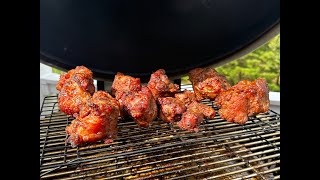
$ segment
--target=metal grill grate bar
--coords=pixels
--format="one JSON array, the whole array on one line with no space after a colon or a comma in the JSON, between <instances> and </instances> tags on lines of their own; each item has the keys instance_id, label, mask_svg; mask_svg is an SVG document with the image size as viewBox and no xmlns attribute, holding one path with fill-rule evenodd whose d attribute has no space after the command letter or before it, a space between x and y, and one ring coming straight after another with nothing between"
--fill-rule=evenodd
<instances>
[{"instance_id":1,"label":"metal grill grate bar","mask_svg":"<svg viewBox=\"0 0 320 180\"><path fill-rule=\"evenodd\" d=\"M218 114L212 119L206 120L200 127L201 131L196 133L180 130L176 125L172 126L159 119L155 120L150 128L141 128L131 119L120 120L118 124L119 133L117 139L109 145L99 142L77 148L73 148L65 144L66 135L65 128L73 119L60 112L57 106L57 96L45 97L40 117L40 179L77 179L82 178L107 179L182 179L192 177L198 179L219 179L223 178L240 179L258 178L263 179L280 179L280 115L270 111L252 118L243 126L228 122L220 118ZM204 100L203 104L213 105L212 101Z\"/></svg>"},{"instance_id":2,"label":"metal grill grate bar","mask_svg":"<svg viewBox=\"0 0 320 180\"><path fill-rule=\"evenodd\" d=\"M263 175L275 172L280 171L280 167L276 167L276 168L264 171L259 171L261 172L259 173ZM255 173L252 174L247 176L242 176L244 177L233 179L236 180L240 180L252 178L258 175ZM276 177L273 178L276 179Z\"/></svg>"},{"instance_id":3,"label":"metal grill grate bar","mask_svg":"<svg viewBox=\"0 0 320 180\"><path fill-rule=\"evenodd\" d=\"M227 145L233 143L238 143L250 140L254 140L254 136L253 138L248 138L236 140L231 142L227 142L219 144L207 145L208 144L213 142L205 142L201 145L206 145L202 147L191 148L192 146L193 145L183 146L178 146L170 148L166 148L169 150L176 150L176 151L167 154L174 154L181 153L194 150L199 150L208 148L212 148L217 147L220 145ZM107 161L113 160L116 158L111 158L105 157L106 158L99 161L92 161L87 164L99 163ZM137 156L145 154L146 153L138 153L134 154L126 156L124 157L130 157ZM103 152L103 149L97 149L101 151L99 151L91 150L90 153L95 154L100 153L98 152ZM157 153L163 151L161 148L160 150L156 150L151 152L146 152L149 154ZM251 145L260 143L264 143L261 140L257 142L248 143L245 145ZM273 136L277 134L278 133L273 133L275 134L268 134L262 136L264 137ZM269 139L271 141L276 140L280 140L280 137L276 137ZM47 156L48 158L52 158L52 159L57 156L59 156L59 154L57 155ZM150 158L160 156L158 155L153 155L155 156L150 156ZM75 154L71 154L73 155L68 157L74 157L77 155ZM122 156L118 157L117 158L122 158L120 157ZM62 152L63 151L59 152L62 153ZM62 161L59 162L62 163Z\"/></svg>"},{"instance_id":4,"label":"metal grill grate bar","mask_svg":"<svg viewBox=\"0 0 320 180\"><path fill-rule=\"evenodd\" d=\"M198 156L209 155L213 153L222 152L220 151L225 151L225 149L218 149L220 150L212 151L206 151L201 153L197 153L181 156L167 159L159 161L151 162L143 164L144 167L145 166L172 161L181 159L185 158L189 158ZM139 158L129 161L123 161L120 163L107 164L103 166L99 166L98 168L103 168L110 167L118 165L124 165L128 163L131 163L143 160L150 159L158 157L171 155L176 154L183 153L183 151L174 152L165 154L157 155L152 156L143 158ZM264 154L275 151L273 150L265 150L267 151L253 153L242 157L246 158L254 156ZM120 168L115 170L108 171L108 173L134 168L138 168L142 166L142 165L138 165L138 166L125 167L121 169ZM191 162L202 161L209 159L211 159L222 156L226 156L224 155L219 155L217 156L212 156L195 160L189 161ZM95 167L93 168L84 168L80 170L71 173L77 172L82 172L90 170L95 169ZM96 163L96 164L108 161L110 161L113 159L108 159L103 161L97 162L91 162L87 164L82 164L84 165L93 164L91 163ZM172 164L172 166L177 165L181 165L189 163L189 162L184 162L182 163ZM241 153L251 151L249 150L244 150L240 151L236 151L235 153ZM268 145L262 145L264 146L257 147L253 150L264 148ZM197 150L201 150L201 148L195 148L190 150L193 150L191 151ZM230 160L220 161L225 162L230 161L235 159L228 159ZM235 146L231 148L242 147L241 145L240 145L236 146ZM140 173L149 171L154 169L150 169L150 170L138 172ZM71 172L65 172L61 174L70 174ZM258 144L259 142L255 143L251 143L250 145ZM207 148L212 148L212 146L208 146ZM59 174L55 174L54 176L58 175ZM220 163L220 162L216 162L216 163ZM120 156L119 159L121 158ZM238 159L240 158L235 158Z\"/></svg>"},{"instance_id":5,"label":"metal grill grate bar","mask_svg":"<svg viewBox=\"0 0 320 180\"><path fill-rule=\"evenodd\" d=\"M225 176L229 176L237 173L244 172L250 170L252 170L254 168L258 169L259 168L272 165L277 164L281 163L280 162L280 160L276 160L278 161L274 161L267 163L263 164L254 166L252 167L242 169L238 171L227 173L219 175L212 177L206 178L209 179L215 179L220 178ZM209 170L212 171L214 170Z\"/></svg>"},{"instance_id":6,"label":"metal grill grate bar","mask_svg":"<svg viewBox=\"0 0 320 180\"><path fill-rule=\"evenodd\" d=\"M134 151L128 151L128 152L119 150L121 151L118 151L124 155L128 155L137 153L142 152L155 151L153 150L161 149L169 147L174 147L180 145L188 144L199 142L212 141L218 139L214 136L208 136L210 137L205 137L197 139L191 139L187 141L181 142L175 142L171 143L172 141L172 139L169 143L161 144L159 146L143 148L139 148L138 150ZM103 150L112 150L123 149L140 145L144 145L146 143L130 143L130 144L122 146L118 146L115 148L110 148L110 147ZM83 160L80 162L85 162L97 160L105 158L104 156L102 157L97 157L87 160ZM112 154L108 156L111 157L115 157L118 155L116 154ZM151 141L148 143L153 142L155 141ZM62 149L62 147L59 148ZM176 137L175 139L177 139ZM157 140L156 142L158 142ZM105 144L104 146L106 146ZM57 150L56 148L55 150ZM46 165L45 163L44 165Z\"/></svg>"}]
</instances>

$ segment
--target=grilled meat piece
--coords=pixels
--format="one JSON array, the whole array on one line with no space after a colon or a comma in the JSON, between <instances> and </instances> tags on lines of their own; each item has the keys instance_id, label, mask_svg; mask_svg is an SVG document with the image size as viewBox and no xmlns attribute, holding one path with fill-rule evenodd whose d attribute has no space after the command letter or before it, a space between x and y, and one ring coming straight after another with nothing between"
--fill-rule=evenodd
<instances>
[{"instance_id":1,"label":"grilled meat piece","mask_svg":"<svg viewBox=\"0 0 320 180\"><path fill-rule=\"evenodd\" d=\"M210 119L214 118L215 114L215 110L211 107L201 103L194 101L187 107L186 113L185 111L182 115L182 116L181 120L177 123L180 128L184 130L199 132L198 126L204 119L205 118L210 118Z\"/></svg>"},{"instance_id":2,"label":"grilled meat piece","mask_svg":"<svg viewBox=\"0 0 320 180\"><path fill-rule=\"evenodd\" d=\"M196 97L199 101L205 99L207 99L214 100L218 94L225 90L229 89L231 87L224 76L219 74L218 73L215 69L211 68L207 67L209 68L198 68L194 69L189 72L189 78L192 84Z\"/></svg>"},{"instance_id":3,"label":"grilled meat piece","mask_svg":"<svg viewBox=\"0 0 320 180\"><path fill-rule=\"evenodd\" d=\"M186 107L194 101L199 101L196 98L195 93L191 91L187 90L185 90L181 93L177 93L175 94L175 98L181 101L185 104Z\"/></svg>"},{"instance_id":4,"label":"grilled meat piece","mask_svg":"<svg viewBox=\"0 0 320 180\"><path fill-rule=\"evenodd\" d=\"M116 97L126 113L136 121L140 126L145 127L149 127L151 123L157 116L157 112L158 110L156 102L151 92L147 87L143 86L140 91L117 91L116 93Z\"/></svg>"},{"instance_id":5,"label":"grilled meat piece","mask_svg":"<svg viewBox=\"0 0 320 180\"><path fill-rule=\"evenodd\" d=\"M152 73L149 81L147 85L147 86L151 91L153 95L156 100L160 97L174 96L175 93L179 90L179 86L178 85L171 82L168 78L164 69L160 69L153 73Z\"/></svg>"},{"instance_id":6,"label":"grilled meat piece","mask_svg":"<svg viewBox=\"0 0 320 180\"><path fill-rule=\"evenodd\" d=\"M59 80L56 86L56 89L60 92L58 96L58 103L60 110L66 114L71 115L77 116L77 115L81 109L83 107L94 92L95 88L93 84L92 72L87 68L83 66L77 66L76 68L69 71L65 74L61 75Z\"/></svg>"},{"instance_id":7,"label":"grilled meat piece","mask_svg":"<svg viewBox=\"0 0 320 180\"><path fill-rule=\"evenodd\" d=\"M263 113L268 111L270 103L269 98L269 89L266 80L262 78L259 78L253 81L244 80L233 86L230 89L219 94L214 103L220 108L218 112L221 118L225 119L230 122L234 122L240 124L245 124L250 116L253 116L259 113Z\"/></svg>"},{"instance_id":8,"label":"grilled meat piece","mask_svg":"<svg viewBox=\"0 0 320 180\"><path fill-rule=\"evenodd\" d=\"M122 118L126 118L128 115L124 109L122 101L119 96L127 92L136 92L141 91L141 85L140 78L137 78L127 75L122 74L124 73L118 72L115 76L111 89L111 95L115 96L115 98L119 101L120 107L120 115Z\"/></svg>"},{"instance_id":9,"label":"grilled meat piece","mask_svg":"<svg viewBox=\"0 0 320 180\"><path fill-rule=\"evenodd\" d=\"M70 81L65 84L64 88L62 88L58 96L58 103L60 110L61 111L65 113L65 114L72 115L76 118L82 107L85 106L87 101L91 98L91 94L88 92L83 90L76 82L72 81Z\"/></svg>"},{"instance_id":10,"label":"grilled meat piece","mask_svg":"<svg viewBox=\"0 0 320 180\"><path fill-rule=\"evenodd\" d=\"M186 107L184 103L178 99L177 98L169 97L161 97L157 99L160 106L160 108L159 117L164 121L168 123L172 123L175 121L180 119L182 114L182 113L186 111Z\"/></svg>"},{"instance_id":11,"label":"grilled meat piece","mask_svg":"<svg viewBox=\"0 0 320 180\"><path fill-rule=\"evenodd\" d=\"M66 133L70 135L66 142L70 143L73 148L81 144L88 142L94 142L105 139L108 143L113 141L117 134L117 126L119 111L119 103L111 95L104 91L98 91L94 93L91 99L89 99L88 104L81 110L79 115L76 119L72 121L70 125L66 127Z\"/></svg>"},{"instance_id":12,"label":"grilled meat piece","mask_svg":"<svg viewBox=\"0 0 320 180\"><path fill-rule=\"evenodd\" d=\"M141 89L141 85L140 78L135 78L131 76L125 75L122 73L118 72L115 76L111 89L111 95L115 96L116 92L119 90L126 92L131 91L140 91Z\"/></svg>"}]
</instances>

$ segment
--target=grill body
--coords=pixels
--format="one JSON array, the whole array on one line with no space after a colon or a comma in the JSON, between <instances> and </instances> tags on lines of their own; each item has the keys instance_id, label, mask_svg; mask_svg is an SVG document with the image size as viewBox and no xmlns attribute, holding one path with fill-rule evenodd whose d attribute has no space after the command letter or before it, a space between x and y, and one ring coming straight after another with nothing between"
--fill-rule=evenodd
<instances>
[{"instance_id":1,"label":"grill body","mask_svg":"<svg viewBox=\"0 0 320 180\"><path fill-rule=\"evenodd\" d=\"M220 118L218 112L214 118L205 120L200 126L200 131L197 133L184 131L175 126L165 123L160 119L156 119L150 128L141 128L131 119L120 120L118 126L119 131L117 139L109 145L99 142L75 148L64 142L67 137L64 129L73 119L60 112L57 103L57 95L45 96L40 115L40 179L47 179L171 179L252 179L280 179L280 114L270 110L266 113L250 118L244 126L230 123ZM206 100L201 103L213 106L217 110L212 101ZM180 88L192 90L191 86L182 85Z\"/></svg>"}]
</instances>

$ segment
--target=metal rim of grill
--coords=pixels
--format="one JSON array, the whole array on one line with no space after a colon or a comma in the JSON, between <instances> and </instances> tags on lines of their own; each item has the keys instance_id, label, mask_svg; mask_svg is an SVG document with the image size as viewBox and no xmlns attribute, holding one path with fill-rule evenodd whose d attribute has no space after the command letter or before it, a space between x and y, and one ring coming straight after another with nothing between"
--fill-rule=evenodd
<instances>
[{"instance_id":1,"label":"metal rim of grill","mask_svg":"<svg viewBox=\"0 0 320 180\"><path fill-rule=\"evenodd\" d=\"M253 179L280 179L280 114L270 110L266 113L251 117L245 125L234 124L220 118L217 112L215 118L205 120L200 126L200 131L196 133L182 130L176 126L165 123L160 119L156 119L149 128L141 128L131 119L120 120L118 124L118 137L110 144L98 142L74 148L64 142L67 137L64 129L73 119L60 112L57 103L57 95L45 96L40 113L40 179L47 179L141 179ZM206 100L202 103L212 106L217 111L212 101ZM182 85L181 89L188 89L192 91L192 87Z\"/></svg>"}]
</instances>

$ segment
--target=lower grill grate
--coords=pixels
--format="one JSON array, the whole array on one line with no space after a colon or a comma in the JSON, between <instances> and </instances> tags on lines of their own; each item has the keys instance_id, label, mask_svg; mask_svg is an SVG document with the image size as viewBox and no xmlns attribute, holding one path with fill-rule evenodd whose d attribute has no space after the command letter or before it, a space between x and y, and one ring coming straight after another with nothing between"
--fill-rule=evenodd
<instances>
[{"instance_id":1,"label":"lower grill grate","mask_svg":"<svg viewBox=\"0 0 320 180\"><path fill-rule=\"evenodd\" d=\"M120 120L118 127L118 138L109 145L99 142L76 148L72 148L69 144L65 144L66 135L65 128L73 119L60 112L57 103L57 95L45 97L40 115L40 179L95 179L99 178L106 179L222 179L280 179L280 115L270 110L266 113L250 118L245 125L239 125L222 120L217 113L214 119L206 120L200 127L200 131L197 133L180 130L177 126L164 123L161 119L156 119L150 128L141 128L131 119ZM204 104L211 105L217 110L211 101L203 101Z\"/></svg>"}]
</instances>

